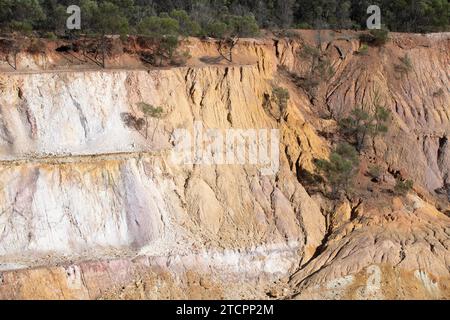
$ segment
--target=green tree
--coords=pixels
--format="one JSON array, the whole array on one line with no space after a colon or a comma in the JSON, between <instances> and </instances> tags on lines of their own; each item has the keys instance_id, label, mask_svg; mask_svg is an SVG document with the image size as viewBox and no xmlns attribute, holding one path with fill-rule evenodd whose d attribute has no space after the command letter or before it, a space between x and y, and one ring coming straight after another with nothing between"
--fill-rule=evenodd
<instances>
[{"instance_id":1,"label":"green tree","mask_svg":"<svg viewBox=\"0 0 450 320\"><path fill-rule=\"evenodd\" d=\"M125 35L129 30L129 24L127 19L119 7L114 3L107 1L102 2L96 7L92 1L87 1L85 4L93 11L89 13L94 16L91 17L94 29L94 33L100 34L99 44L102 62L101 61L102 68L106 67L107 46L106 41L106 34L116 34Z\"/></svg>"},{"instance_id":2,"label":"green tree","mask_svg":"<svg viewBox=\"0 0 450 320\"><path fill-rule=\"evenodd\" d=\"M123 13L118 6L108 1L99 3L97 11L95 9L95 28L97 32L103 35L108 34L126 34L129 30L129 23L127 19Z\"/></svg>"},{"instance_id":3,"label":"green tree","mask_svg":"<svg viewBox=\"0 0 450 320\"><path fill-rule=\"evenodd\" d=\"M15 32L17 32L28 36L32 34L33 30L33 28L32 24L28 21L18 21L14 20L9 24L9 28Z\"/></svg>"},{"instance_id":4,"label":"green tree","mask_svg":"<svg viewBox=\"0 0 450 320\"><path fill-rule=\"evenodd\" d=\"M388 122L390 115L390 111L380 105L378 95L375 96L374 101L375 112L371 114L366 111L362 108L356 108L352 110L350 116L339 121L341 131L351 142L355 144L357 151L361 152L365 146L365 142L368 137L374 138L378 135L386 133L388 130Z\"/></svg>"},{"instance_id":5,"label":"green tree","mask_svg":"<svg viewBox=\"0 0 450 320\"><path fill-rule=\"evenodd\" d=\"M157 123L154 129L151 140L153 141L154 136L160 120L163 116L164 111L162 107L156 107L152 105L148 104L144 102L140 102L138 105L139 108L143 113L145 121L145 136L146 140L148 138L149 118L155 118L157 119Z\"/></svg>"},{"instance_id":6,"label":"green tree","mask_svg":"<svg viewBox=\"0 0 450 320\"><path fill-rule=\"evenodd\" d=\"M274 6L275 19L279 27L284 29L292 26L294 18L294 12L295 0L277 0L279 1L275 1Z\"/></svg>"},{"instance_id":7,"label":"green tree","mask_svg":"<svg viewBox=\"0 0 450 320\"><path fill-rule=\"evenodd\" d=\"M250 37L258 35L259 31L259 28L254 16L249 14L244 16L228 15L223 16L221 22L213 22L206 27L206 31L207 35L212 36L219 39L218 44L218 53L225 59L230 62L233 62L233 50L239 41L239 38L244 37Z\"/></svg>"},{"instance_id":8,"label":"green tree","mask_svg":"<svg viewBox=\"0 0 450 320\"><path fill-rule=\"evenodd\" d=\"M152 38L156 45L156 56L158 56L160 60L160 65L161 65L164 57L171 60L179 44L178 35L179 37L180 27L179 22L175 19L170 17L166 14L162 14L161 16L153 16L145 18L138 26L138 31L142 34L146 35Z\"/></svg>"},{"instance_id":9,"label":"green tree","mask_svg":"<svg viewBox=\"0 0 450 320\"><path fill-rule=\"evenodd\" d=\"M42 20L39 26L39 30L42 31L52 32L54 35L59 34L64 34L65 32L67 15L66 12L67 6L58 3L58 0L48 0L46 1L41 1L41 6L45 13L45 20Z\"/></svg>"},{"instance_id":10,"label":"green tree","mask_svg":"<svg viewBox=\"0 0 450 320\"><path fill-rule=\"evenodd\" d=\"M413 67L412 61L411 60L408 54L403 55L405 56L399 58L400 62L400 63L395 65L394 67L395 71L401 75L404 75L412 71Z\"/></svg>"},{"instance_id":11,"label":"green tree","mask_svg":"<svg viewBox=\"0 0 450 320\"><path fill-rule=\"evenodd\" d=\"M229 27L229 36L234 37L253 37L259 35L259 27L256 21L254 16L250 14L243 16L239 16L233 15L225 17L225 22Z\"/></svg>"},{"instance_id":12,"label":"green tree","mask_svg":"<svg viewBox=\"0 0 450 320\"><path fill-rule=\"evenodd\" d=\"M161 16L162 17L156 16L152 16L144 18L138 26L138 32L145 35L149 36L155 39L161 39L168 36L178 36L180 28L179 22L175 19L165 15Z\"/></svg>"},{"instance_id":13,"label":"green tree","mask_svg":"<svg viewBox=\"0 0 450 320\"><path fill-rule=\"evenodd\" d=\"M198 36L201 32L201 28L199 24L195 21L192 20L185 10L177 10L175 9L170 12L170 17L174 19L178 22L180 34L184 36Z\"/></svg>"},{"instance_id":14,"label":"green tree","mask_svg":"<svg viewBox=\"0 0 450 320\"><path fill-rule=\"evenodd\" d=\"M379 5L383 11L383 22L390 30L404 32L428 32L449 30L449 15L450 5L448 0L284 0L127 0L77 0L72 2L68 0L0 0L0 25L5 31L29 32L31 26L33 31L51 31L57 33L63 31L61 23L68 16L62 9L71 4L79 4L82 10L82 33L102 33L98 19L104 20L102 8L113 14L107 28L112 29L112 33L121 33L126 24L134 30L146 17L161 15L164 11L179 22L182 36L201 34L212 35L224 26L215 23L227 24L227 31L231 31L237 23L243 32L242 36L253 36L255 25L268 29L287 28L294 26L304 26L324 29L328 28L339 29L352 27L358 29L366 29L367 7L371 4Z\"/></svg>"},{"instance_id":15,"label":"green tree","mask_svg":"<svg viewBox=\"0 0 450 320\"><path fill-rule=\"evenodd\" d=\"M374 46L379 46L377 47L384 46L389 40L389 31L385 29L373 29L375 30L370 30L370 32L361 34L360 37L361 42Z\"/></svg>"},{"instance_id":16,"label":"green tree","mask_svg":"<svg viewBox=\"0 0 450 320\"><path fill-rule=\"evenodd\" d=\"M40 4L37 0L0 0L0 15L2 24L9 23L10 31L29 32L38 27L40 22L44 20L46 16L44 11Z\"/></svg>"},{"instance_id":17,"label":"green tree","mask_svg":"<svg viewBox=\"0 0 450 320\"><path fill-rule=\"evenodd\" d=\"M226 23L219 21L215 21L210 23L205 27L204 32L207 35L214 38L225 38L226 34L229 33L229 27Z\"/></svg>"},{"instance_id":18,"label":"green tree","mask_svg":"<svg viewBox=\"0 0 450 320\"><path fill-rule=\"evenodd\" d=\"M331 154L328 160L326 159L319 159L315 161L316 168L324 177L326 182L328 183L331 189L331 193L330 194L332 198L337 198L342 190L347 192L352 183L352 180L355 170L359 163L358 153L353 146L347 143L340 143Z\"/></svg>"},{"instance_id":19,"label":"green tree","mask_svg":"<svg viewBox=\"0 0 450 320\"><path fill-rule=\"evenodd\" d=\"M81 27L84 33L98 33L98 31L94 32L96 28L96 17L98 10L98 6L97 1L91 0L81 0L80 3L80 7L82 15L81 18Z\"/></svg>"}]
</instances>

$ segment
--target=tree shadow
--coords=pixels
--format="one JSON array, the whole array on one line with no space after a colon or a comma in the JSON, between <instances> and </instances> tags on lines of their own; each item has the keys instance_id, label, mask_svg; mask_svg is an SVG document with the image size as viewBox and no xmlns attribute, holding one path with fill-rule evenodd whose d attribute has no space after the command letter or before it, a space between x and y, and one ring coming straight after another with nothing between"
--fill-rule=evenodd
<instances>
[{"instance_id":1,"label":"tree shadow","mask_svg":"<svg viewBox=\"0 0 450 320\"><path fill-rule=\"evenodd\" d=\"M217 64L224 60L225 59L221 56L204 56L199 58L200 61L207 64Z\"/></svg>"}]
</instances>

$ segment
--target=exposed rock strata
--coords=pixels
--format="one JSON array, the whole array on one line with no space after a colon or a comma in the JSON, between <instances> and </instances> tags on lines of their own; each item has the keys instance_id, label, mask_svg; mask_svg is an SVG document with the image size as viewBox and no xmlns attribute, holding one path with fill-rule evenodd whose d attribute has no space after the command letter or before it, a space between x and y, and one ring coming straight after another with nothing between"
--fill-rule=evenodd
<instances>
[{"instance_id":1,"label":"exposed rock strata","mask_svg":"<svg viewBox=\"0 0 450 320\"><path fill-rule=\"evenodd\" d=\"M0 222L0 296L4 298L70 298L131 297L138 298L267 297L271 284L293 273L288 290L285 282L273 286L282 288L271 296L306 298L449 298L449 218L434 207L438 201L434 190L449 190L450 144L449 42L448 36L393 35L394 39L384 49L371 48L368 57L354 54L360 44L353 35L337 35L323 43L336 71L330 83L320 85L318 98L314 102L279 69L300 73L307 67L298 54L303 45L314 41L314 33L303 32L302 39L243 41L237 48L235 65L200 63L216 53L213 43L191 40L192 61L188 67L165 70L127 70L6 73L0 75ZM375 141L367 157L379 156L391 172L413 178L416 183L415 194L406 199L394 199L387 205L374 201L364 203L357 213L353 204L343 204L331 218L319 197L309 195L302 184L300 170L312 170L313 159L326 157L330 147L323 134L335 126L335 122L318 116L344 114L357 105L369 105L377 91L393 113L392 127L386 137ZM275 176L263 176L255 166L177 166L170 161L171 135L176 128L192 128L194 121L202 121L205 128L280 128L281 169ZM142 101L163 107L168 114L157 126L153 140L123 123L123 113L142 116L136 105ZM291 96L284 118L274 116L278 110L264 108L275 84L288 88ZM413 63L412 73L399 77L393 66L407 52ZM227 289L230 278L240 284ZM29 65L32 57L23 57ZM151 120L151 130L158 124ZM40 60L33 60L36 69ZM180 286L190 293L180 292Z\"/></svg>"}]
</instances>

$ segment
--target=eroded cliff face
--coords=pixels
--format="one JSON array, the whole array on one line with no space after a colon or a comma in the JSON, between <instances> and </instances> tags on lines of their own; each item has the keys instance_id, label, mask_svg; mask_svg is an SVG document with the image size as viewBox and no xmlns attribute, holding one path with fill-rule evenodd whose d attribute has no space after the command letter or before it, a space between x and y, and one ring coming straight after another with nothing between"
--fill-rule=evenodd
<instances>
[{"instance_id":1,"label":"eroded cliff face","mask_svg":"<svg viewBox=\"0 0 450 320\"><path fill-rule=\"evenodd\" d=\"M319 94L314 107L324 110L324 114L339 118L349 113L357 105L369 111L373 106L373 100L377 94L380 102L394 112L394 129L381 141L375 141L374 150L376 155L384 158L392 170L404 170L413 174L416 181L431 191L443 187L448 181L448 138L450 127L448 79L448 67L450 60L448 53L449 45L448 34L415 35L393 34L391 43L381 48L372 48L365 54L357 54L361 43L348 34L322 32L322 46L331 60L335 72L331 80L319 86ZM317 36L312 32L306 34L301 43L287 44L279 43L278 47L281 62L289 70L300 73L308 66L304 60L296 58L302 42L311 45ZM409 57L412 67L411 71L402 73L397 68L405 55Z\"/></svg>"},{"instance_id":2,"label":"eroded cliff face","mask_svg":"<svg viewBox=\"0 0 450 320\"><path fill-rule=\"evenodd\" d=\"M338 119L347 114L357 105L369 111L376 97L392 111L393 116L389 131L384 137L375 139L363 156L366 166L371 163L382 164L391 175L414 179L416 195L402 199L382 196L388 189L368 187L369 193L351 203L345 201L335 206L330 217L330 226L325 245L319 249L319 255L301 268L290 278L294 288L293 296L299 298L342 298L373 299L420 298L424 297L437 298L448 297L449 281L449 220L443 213L448 211L448 194L449 146L447 140L450 128L449 114L450 98L448 89L449 43L448 34L423 36L396 34L389 45L378 49L371 48L367 54L356 54L360 44L347 35L336 35L340 39L329 41L325 40L323 46L332 62L335 72L331 80L319 86L317 95L311 103L322 113ZM291 48L281 46L279 50L281 59L289 70L301 73L304 65L296 59ZM401 73L395 68L406 54L410 58L412 67L409 72ZM366 188L364 178L359 178L356 188ZM328 124L322 126L319 122L318 129L328 131ZM436 198L436 193L443 194L443 203ZM382 179L389 185L389 176Z\"/></svg>"},{"instance_id":3,"label":"eroded cliff face","mask_svg":"<svg viewBox=\"0 0 450 320\"><path fill-rule=\"evenodd\" d=\"M236 49L234 63L206 63L217 56L216 44L192 39L187 44L193 56L186 67L149 70L75 70L2 73L0 77L0 222L0 297L7 298L237 298L243 297L360 298L449 297L449 219L444 213L447 203L435 194L436 189L448 190L450 148L447 138L450 132L449 51L449 36L396 36L384 49L371 48L367 56L355 55L360 43L349 35L344 40L338 35L323 43L336 71L330 82L321 84L314 100L296 86L286 71L301 73L306 65L298 51L315 36L305 31L300 39L243 40ZM355 204L351 200L331 207L321 195L306 192L300 170L314 170L313 159L327 157L330 145L324 133L333 131L337 124L322 114L345 114L358 104L370 105L376 90L393 113L393 124L387 136L376 140L365 158L380 157L393 175L398 172L415 180L415 191L404 199L372 195ZM181 127L192 131L195 121L201 121L203 128L280 129L280 169L275 175L264 175L255 165L178 165L171 158L174 130ZM123 116L142 117L139 102L163 107L165 116L160 120L149 119L150 135L127 124ZM273 85L289 88L290 96L287 110L280 111L271 101ZM393 60L409 52L414 72L400 78L393 69ZM22 57L37 70L44 58Z\"/></svg>"},{"instance_id":4,"label":"eroded cliff face","mask_svg":"<svg viewBox=\"0 0 450 320\"><path fill-rule=\"evenodd\" d=\"M176 166L170 160L171 134L175 128L191 129L195 120L202 121L205 128L277 128L279 124L262 109L264 94L270 91L271 71L265 72L253 66L221 66L148 71L106 71L18 74L2 76L2 220L1 261L4 269L39 267L73 261L120 258L140 255L159 257L155 265L174 264L170 269L193 270L197 273L206 268L217 268L216 273L247 274L244 278L276 277L284 276L319 245L325 231L325 218L288 167L280 171L281 183L276 176L262 176L255 166ZM123 114L141 115L137 105L141 101L164 107L168 114L158 125L152 120L150 130L157 128L153 140L123 122ZM316 139L312 129L301 132L286 126L282 134ZM27 297L27 291L21 291L22 284L14 283L12 297ZM19 276L19 282L36 281ZM315 152L322 152L320 145L314 144ZM105 287L116 285L114 278Z\"/></svg>"}]
</instances>

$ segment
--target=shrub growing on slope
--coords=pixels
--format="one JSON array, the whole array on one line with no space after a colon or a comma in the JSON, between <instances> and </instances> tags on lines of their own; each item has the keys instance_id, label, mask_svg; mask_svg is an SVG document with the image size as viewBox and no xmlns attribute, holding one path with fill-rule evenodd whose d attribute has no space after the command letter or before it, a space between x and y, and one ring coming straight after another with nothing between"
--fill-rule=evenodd
<instances>
[{"instance_id":1,"label":"shrub growing on slope","mask_svg":"<svg viewBox=\"0 0 450 320\"><path fill-rule=\"evenodd\" d=\"M358 152L362 151L365 145L365 142L368 137L374 138L378 135L386 133L388 129L388 122L390 115L390 111L380 105L378 96L375 96L374 102L375 112L371 114L362 108L356 108L352 110L350 116L339 121L339 124L341 131L344 135L353 144L354 144Z\"/></svg>"},{"instance_id":2,"label":"shrub growing on slope","mask_svg":"<svg viewBox=\"0 0 450 320\"><path fill-rule=\"evenodd\" d=\"M347 191L351 185L354 172L359 163L359 159L358 154L354 147L347 143L340 143L331 154L328 160L324 159L319 159L315 161L317 170L322 174L331 188L330 196L335 199L339 197L340 191Z\"/></svg>"},{"instance_id":3,"label":"shrub growing on slope","mask_svg":"<svg viewBox=\"0 0 450 320\"><path fill-rule=\"evenodd\" d=\"M368 33L364 33L360 35L360 38L361 42L374 46L380 47L385 45L389 40L389 31L385 29L375 29L373 30L372 30Z\"/></svg>"},{"instance_id":4,"label":"shrub growing on slope","mask_svg":"<svg viewBox=\"0 0 450 320\"><path fill-rule=\"evenodd\" d=\"M411 180L403 180L397 177L396 184L394 187L394 192L395 194L400 196L404 196L412 189L413 185L413 181Z\"/></svg>"},{"instance_id":5,"label":"shrub growing on slope","mask_svg":"<svg viewBox=\"0 0 450 320\"><path fill-rule=\"evenodd\" d=\"M362 44L359 49L358 48L357 54L362 55L366 55L368 54L368 50L369 48L367 44Z\"/></svg>"},{"instance_id":6,"label":"shrub growing on slope","mask_svg":"<svg viewBox=\"0 0 450 320\"><path fill-rule=\"evenodd\" d=\"M382 174L382 168L378 165L370 165L367 171L368 176L372 179L373 182L379 182Z\"/></svg>"},{"instance_id":7,"label":"shrub growing on slope","mask_svg":"<svg viewBox=\"0 0 450 320\"><path fill-rule=\"evenodd\" d=\"M180 31L180 27L179 22L175 19L170 17L166 14L162 14L161 16L152 16L144 18L138 26L137 28L139 33L149 37L152 39L156 47L155 55L159 58L159 64L162 64L163 57L170 59L172 58L175 51L178 46L178 39Z\"/></svg>"},{"instance_id":8,"label":"shrub growing on slope","mask_svg":"<svg viewBox=\"0 0 450 320\"><path fill-rule=\"evenodd\" d=\"M408 73L412 71L413 67L412 61L411 60L408 54L403 55L405 56L399 58L400 62L400 64L396 64L394 67L395 71L401 75L407 74Z\"/></svg>"}]
</instances>

